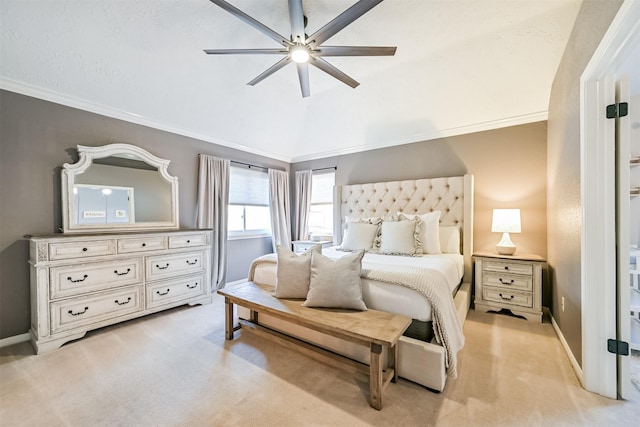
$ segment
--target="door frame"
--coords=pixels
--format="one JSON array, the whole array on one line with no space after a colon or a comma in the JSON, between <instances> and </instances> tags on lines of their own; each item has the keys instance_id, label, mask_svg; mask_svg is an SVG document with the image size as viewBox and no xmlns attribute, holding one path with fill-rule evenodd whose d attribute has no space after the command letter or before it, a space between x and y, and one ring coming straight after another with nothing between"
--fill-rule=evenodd
<instances>
[{"instance_id":1,"label":"door frame","mask_svg":"<svg viewBox=\"0 0 640 427\"><path fill-rule=\"evenodd\" d=\"M606 339L616 337L616 286L602 286L603 282L616 284L615 230L616 224L615 199L616 195L615 180L615 141L611 139L614 134L615 122L605 118L605 106L615 101L615 74L629 52L640 40L640 1L626 0L623 4L581 76L581 186L582 208L581 268L582 328L582 383L587 390L615 399L618 391L616 357L606 350Z\"/></svg>"}]
</instances>

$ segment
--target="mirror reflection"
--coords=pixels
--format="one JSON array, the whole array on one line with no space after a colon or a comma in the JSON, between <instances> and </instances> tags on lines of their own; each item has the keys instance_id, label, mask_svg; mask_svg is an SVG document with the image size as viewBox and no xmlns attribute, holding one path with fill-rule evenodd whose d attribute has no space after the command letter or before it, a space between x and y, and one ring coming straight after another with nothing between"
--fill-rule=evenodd
<instances>
[{"instance_id":1,"label":"mirror reflection","mask_svg":"<svg viewBox=\"0 0 640 427\"><path fill-rule=\"evenodd\" d=\"M113 144L101 147L92 147L78 146L80 158L77 164L65 164L63 168L63 223L65 232L96 230L178 228L177 207L177 178L168 175L167 168L169 161L158 158L138 147L126 144Z\"/></svg>"}]
</instances>

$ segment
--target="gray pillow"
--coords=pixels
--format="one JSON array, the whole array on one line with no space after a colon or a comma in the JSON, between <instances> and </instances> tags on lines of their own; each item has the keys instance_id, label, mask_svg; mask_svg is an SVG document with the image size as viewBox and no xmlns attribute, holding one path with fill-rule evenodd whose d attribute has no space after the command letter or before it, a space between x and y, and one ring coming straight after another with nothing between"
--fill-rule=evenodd
<instances>
[{"instance_id":1,"label":"gray pillow","mask_svg":"<svg viewBox=\"0 0 640 427\"><path fill-rule=\"evenodd\" d=\"M311 261L311 273L309 290L303 306L312 307L339 308L362 310L364 312L367 308L362 298L361 277L361 265L365 250L361 250L335 260L314 252Z\"/></svg>"},{"instance_id":2,"label":"gray pillow","mask_svg":"<svg viewBox=\"0 0 640 427\"><path fill-rule=\"evenodd\" d=\"M322 244L318 244L309 248L306 252L299 254L293 252L285 247L278 245L277 250L276 284L275 291L276 298L298 298L302 299L306 298L309 287L311 259L313 253L321 254Z\"/></svg>"}]
</instances>

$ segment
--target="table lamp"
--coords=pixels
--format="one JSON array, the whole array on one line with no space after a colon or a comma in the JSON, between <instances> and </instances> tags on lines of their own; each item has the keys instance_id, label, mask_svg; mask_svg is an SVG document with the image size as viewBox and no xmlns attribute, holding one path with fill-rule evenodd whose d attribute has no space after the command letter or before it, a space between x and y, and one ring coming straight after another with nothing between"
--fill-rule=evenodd
<instances>
[{"instance_id":1,"label":"table lamp","mask_svg":"<svg viewBox=\"0 0 640 427\"><path fill-rule=\"evenodd\" d=\"M493 216L491 232L503 232L502 238L496 246L496 249L499 254L508 255L513 255L517 248L510 238L509 233L521 233L520 209L493 209Z\"/></svg>"}]
</instances>

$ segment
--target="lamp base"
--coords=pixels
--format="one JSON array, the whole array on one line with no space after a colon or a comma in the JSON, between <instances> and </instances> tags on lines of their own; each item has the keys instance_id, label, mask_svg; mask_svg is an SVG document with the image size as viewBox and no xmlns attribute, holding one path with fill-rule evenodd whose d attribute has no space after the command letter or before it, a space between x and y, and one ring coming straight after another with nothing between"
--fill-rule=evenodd
<instances>
[{"instance_id":1,"label":"lamp base","mask_svg":"<svg viewBox=\"0 0 640 427\"><path fill-rule=\"evenodd\" d=\"M496 249L498 254L505 255L513 255L516 251L516 247L510 238L509 233L505 232L502 237L501 241L496 245Z\"/></svg>"}]
</instances>

